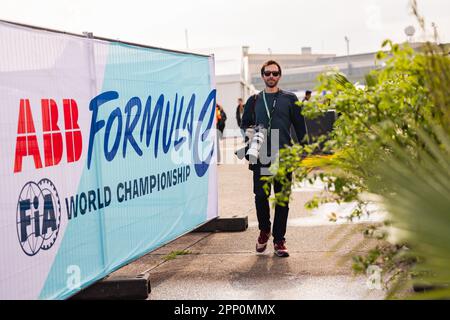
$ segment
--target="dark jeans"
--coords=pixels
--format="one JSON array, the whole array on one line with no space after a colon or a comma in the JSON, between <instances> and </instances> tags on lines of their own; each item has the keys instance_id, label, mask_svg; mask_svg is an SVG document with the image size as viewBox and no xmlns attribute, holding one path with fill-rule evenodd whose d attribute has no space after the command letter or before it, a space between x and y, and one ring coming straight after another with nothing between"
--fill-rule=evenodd
<instances>
[{"instance_id":1,"label":"dark jeans","mask_svg":"<svg viewBox=\"0 0 450 320\"><path fill-rule=\"evenodd\" d=\"M257 216L259 225L259 230L263 231L270 232L271 228L269 198L270 194L267 196L262 186L266 183L260 180L261 177L259 168L253 168L253 181ZM274 238L274 242L285 240L284 236L286 232L287 222L289 208L288 203L284 206L276 205L275 210L272 234ZM275 181L274 188L275 193L280 192L282 188L281 184ZM288 179L292 179L291 174Z\"/></svg>"}]
</instances>

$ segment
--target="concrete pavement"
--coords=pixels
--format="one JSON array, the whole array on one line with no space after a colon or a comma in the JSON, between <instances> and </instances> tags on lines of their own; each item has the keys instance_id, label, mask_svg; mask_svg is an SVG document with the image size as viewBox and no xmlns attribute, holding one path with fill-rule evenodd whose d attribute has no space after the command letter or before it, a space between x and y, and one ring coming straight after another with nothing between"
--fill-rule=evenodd
<instances>
[{"instance_id":1,"label":"concrete pavement","mask_svg":"<svg viewBox=\"0 0 450 320\"><path fill-rule=\"evenodd\" d=\"M190 233L124 267L112 274L132 276L149 271L152 291L148 298L153 300L176 299L377 299L383 299L385 294L382 290L370 289L366 284L367 276L354 276L351 267L351 259L353 255L362 254L375 246L375 242L363 238L361 231L367 226L366 222L353 224L344 223L334 224L327 221L327 212L314 213L306 210L303 204L319 192L319 188L298 188L294 193L294 198L290 205L290 212L286 237L290 258L279 258L274 256L271 241L265 254L255 255L255 242L259 232L257 226L252 189L252 174L245 164L221 164L219 168L219 213L221 217L243 216L247 215L249 219L249 229L244 232L222 233ZM164 257L176 250L189 250L189 254L176 256L176 259L166 261ZM230 153L234 150L234 146L223 146L221 151Z\"/></svg>"}]
</instances>

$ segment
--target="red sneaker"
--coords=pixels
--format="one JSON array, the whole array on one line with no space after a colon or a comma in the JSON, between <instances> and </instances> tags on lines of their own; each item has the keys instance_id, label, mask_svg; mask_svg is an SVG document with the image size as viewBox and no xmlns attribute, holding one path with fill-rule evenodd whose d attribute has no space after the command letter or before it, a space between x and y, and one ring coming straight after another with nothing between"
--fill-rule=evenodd
<instances>
[{"instance_id":1,"label":"red sneaker","mask_svg":"<svg viewBox=\"0 0 450 320\"><path fill-rule=\"evenodd\" d=\"M260 234L257 241L256 246L256 251L259 253L263 253L266 249L268 241L270 237L270 232L260 231Z\"/></svg>"},{"instance_id":2,"label":"red sneaker","mask_svg":"<svg viewBox=\"0 0 450 320\"><path fill-rule=\"evenodd\" d=\"M287 248L285 244L285 240L274 243L274 253L279 257L289 257L288 249Z\"/></svg>"}]
</instances>

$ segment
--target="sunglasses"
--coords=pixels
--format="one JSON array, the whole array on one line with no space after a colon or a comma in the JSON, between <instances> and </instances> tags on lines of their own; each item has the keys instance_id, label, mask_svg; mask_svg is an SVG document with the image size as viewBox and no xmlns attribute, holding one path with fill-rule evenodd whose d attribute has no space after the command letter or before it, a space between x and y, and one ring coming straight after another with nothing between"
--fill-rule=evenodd
<instances>
[{"instance_id":1,"label":"sunglasses","mask_svg":"<svg viewBox=\"0 0 450 320\"><path fill-rule=\"evenodd\" d=\"M268 77L272 74L274 77L278 77L280 74L280 72L278 71L265 71L263 72L264 76Z\"/></svg>"}]
</instances>

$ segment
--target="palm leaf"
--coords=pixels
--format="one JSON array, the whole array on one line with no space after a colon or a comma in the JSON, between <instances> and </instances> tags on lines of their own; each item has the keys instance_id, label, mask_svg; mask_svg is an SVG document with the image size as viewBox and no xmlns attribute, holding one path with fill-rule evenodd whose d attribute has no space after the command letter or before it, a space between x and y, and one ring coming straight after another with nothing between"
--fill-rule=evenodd
<instances>
[{"instance_id":1,"label":"palm leaf","mask_svg":"<svg viewBox=\"0 0 450 320\"><path fill-rule=\"evenodd\" d=\"M380 178L371 180L369 187L372 192L382 195L385 208L389 212L394 228L400 236L398 241L406 243L412 248L412 253L418 256L420 261L415 268L420 273L426 272L428 276L415 279L419 282L424 280L434 286L441 287L450 283L450 142L450 138L443 128L435 125L431 134L421 129L417 129L419 140L416 146L417 158L412 159L410 152L395 143L391 143L392 155L380 164L376 170ZM450 292L448 288L444 288L432 293L421 296L423 298L450 298Z\"/></svg>"}]
</instances>

